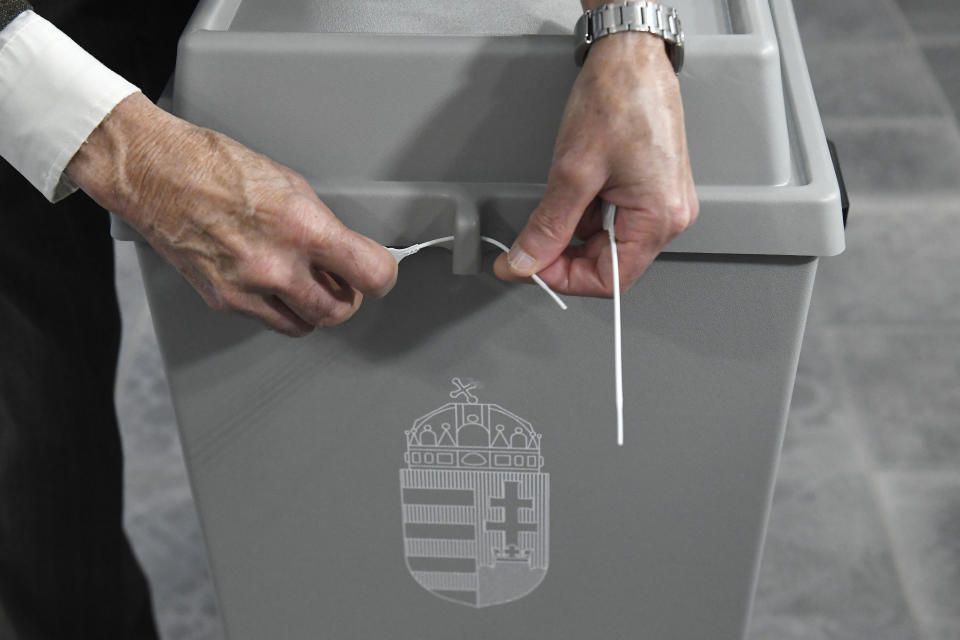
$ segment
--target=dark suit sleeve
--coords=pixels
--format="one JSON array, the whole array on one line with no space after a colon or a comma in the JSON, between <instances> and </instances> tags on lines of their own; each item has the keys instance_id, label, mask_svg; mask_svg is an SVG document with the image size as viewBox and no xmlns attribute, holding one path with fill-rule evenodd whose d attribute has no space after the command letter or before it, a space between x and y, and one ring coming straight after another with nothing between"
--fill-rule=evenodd
<instances>
[{"instance_id":1,"label":"dark suit sleeve","mask_svg":"<svg viewBox=\"0 0 960 640\"><path fill-rule=\"evenodd\" d=\"M3 29L21 13L32 8L30 4L24 0L0 0L0 29Z\"/></svg>"}]
</instances>

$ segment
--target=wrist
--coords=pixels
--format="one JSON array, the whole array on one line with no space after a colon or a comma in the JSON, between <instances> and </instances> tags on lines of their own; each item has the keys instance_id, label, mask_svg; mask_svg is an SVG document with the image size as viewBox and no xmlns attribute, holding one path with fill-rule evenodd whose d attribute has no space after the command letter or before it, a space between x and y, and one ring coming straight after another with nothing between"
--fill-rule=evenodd
<instances>
[{"instance_id":1,"label":"wrist","mask_svg":"<svg viewBox=\"0 0 960 640\"><path fill-rule=\"evenodd\" d=\"M177 119L156 106L141 93L137 92L119 102L90 135L68 164L65 171L68 177L99 204L135 224L134 215L137 210L142 188L156 154L159 140L164 134L169 135L178 123Z\"/></svg>"},{"instance_id":2,"label":"wrist","mask_svg":"<svg viewBox=\"0 0 960 640\"><path fill-rule=\"evenodd\" d=\"M589 54L584 62L584 68L621 63L627 60L643 68L662 66L672 74L673 68L665 49L663 39L653 34L643 32L623 31L597 40L591 45Z\"/></svg>"}]
</instances>

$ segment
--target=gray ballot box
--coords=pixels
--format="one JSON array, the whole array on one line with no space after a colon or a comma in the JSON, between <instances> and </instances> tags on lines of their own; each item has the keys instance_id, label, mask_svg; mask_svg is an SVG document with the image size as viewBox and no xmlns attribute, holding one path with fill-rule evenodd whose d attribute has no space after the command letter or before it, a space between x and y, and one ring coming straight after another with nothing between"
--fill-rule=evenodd
<instances>
[{"instance_id":1,"label":"gray ballot box","mask_svg":"<svg viewBox=\"0 0 960 640\"><path fill-rule=\"evenodd\" d=\"M500 283L489 271L496 251L481 244L481 234L511 244L541 196L565 99L576 75L571 30L580 10L577 1L442 3L435 0L212 0L201 2L180 43L172 109L187 120L219 130L302 173L345 224L391 247L453 234L455 241L403 260L396 289L381 300L368 300L350 322L294 341L252 321L211 311L183 279L144 242L138 250L226 629L230 639L430 640L741 639L745 634L817 260L843 251L841 194L808 78L790 0L674 0L687 34L686 65L680 77L701 214L623 298L625 445L615 444L612 301L569 297L563 312L537 287ZM138 239L116 224L117 238Z\"/></svg>"}]
</instances>

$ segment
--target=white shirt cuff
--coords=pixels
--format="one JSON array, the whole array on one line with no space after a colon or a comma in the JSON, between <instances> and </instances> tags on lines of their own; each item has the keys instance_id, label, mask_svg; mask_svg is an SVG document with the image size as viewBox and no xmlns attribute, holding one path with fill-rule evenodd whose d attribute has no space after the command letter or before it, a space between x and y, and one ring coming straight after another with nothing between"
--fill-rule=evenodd
<instances>
[{"instance_id":1,"label":"white shirt cuff","mask_svg":"<svg viewBox=\"0 0 960 640\"><path fill-rule=\"evenodd\" d=\"M25 11L0 32L0 155L29 180L50 202L56 202L78 189L63 172L66 166L90 134L120 101L138 91L136 87L103 65L52 24L32 11Z\"/></svg>"}]
</instances>

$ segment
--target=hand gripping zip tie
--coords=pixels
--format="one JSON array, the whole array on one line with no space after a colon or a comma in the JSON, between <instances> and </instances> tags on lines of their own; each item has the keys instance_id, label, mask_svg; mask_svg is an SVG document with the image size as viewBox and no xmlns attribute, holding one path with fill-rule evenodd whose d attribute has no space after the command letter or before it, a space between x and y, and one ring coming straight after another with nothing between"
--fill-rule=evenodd
<instances>
[{"instance_id":1,"label":"hand gripping zip tie","mask_svg":"<svg viewBox=\"0 0 960 640\"><path fill-rule=\"evenodd\" d=\"M415 244L405 248L399 248L385 247L391 254L398 263L404 258L414 254L424 248L454 241L454 236L446 236L421 243ZM563 310L567 309L566 303L538 276L535 274L530 278L553 299ZM505 252L509 251L508 247L502 243L492 238L485 236L481 236L481 240L495 246Z\"/></svg>"},{"instance_id":2,"label":"hand gripping zip tie","mask_svg":"<svg viewBox=\"0 0 960 640\"><path fill-rule=\"evenodd\" d=\"M623 415L622 351L621 328L620 285L618 253L615 236L615 228L616 206L606 201L602 201L602 227L608 232L610 244L613 282L614 316L614 356L615 378L615 398L617 414L617 445L622 447L624 438Z\"/></svg>"}]
</instances>

